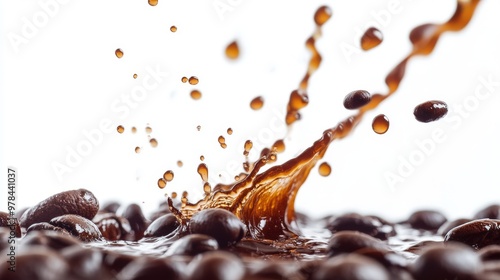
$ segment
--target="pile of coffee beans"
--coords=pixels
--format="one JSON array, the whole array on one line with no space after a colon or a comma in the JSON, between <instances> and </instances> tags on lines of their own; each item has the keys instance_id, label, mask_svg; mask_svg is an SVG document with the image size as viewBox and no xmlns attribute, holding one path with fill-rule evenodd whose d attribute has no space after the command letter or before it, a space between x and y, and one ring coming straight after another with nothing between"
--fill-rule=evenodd
<instances>
[{"instance_id":1,"label":"pile of coffee beans","mask_svg":"<svg viewBox=\"0 0 500 280\"><path fill-rule=\"evenodd\" d=\"M147 218L138 204L123 205L113 202L101 206L93 194L84 188L57 194L24 211L19 211L15 225L8 224L8 214L0 211L0 279L236 279L416 279L500 279L500 205L492 205L480 210L473 217L450 221L440 212L429 210L416 211L403 222L391 223L379 217L350 213L328 217L315 221L303 214L297 215L300 226L314 229L318 234L313 237L306 236L279 240L256 240L251 238L247 226L232 213L223 209L206 209L197 213L188 221L178 219L165 204L160 205L157 211ZM15 272L9 270L9 237L16 239Z\"/></svg>"}]
</instances>

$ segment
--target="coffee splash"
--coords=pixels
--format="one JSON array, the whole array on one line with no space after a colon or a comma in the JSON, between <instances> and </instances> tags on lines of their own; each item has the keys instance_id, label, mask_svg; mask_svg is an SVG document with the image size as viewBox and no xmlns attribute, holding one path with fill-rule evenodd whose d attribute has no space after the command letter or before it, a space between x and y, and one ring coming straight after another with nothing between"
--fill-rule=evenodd
<instances>
[{"instance_id":1,"label":"coffee splash","mask_svg":"<svg viewBox=\"0 0 500 280\"><path fill-rule=\"evenodd\" d=\"M324 155L332 141L347 137L362 119L365 113L374 109L382 102L396 92L405 74L406 65L411 58L418 55L427 55L432 52L439 38L445 32L462 30L471 19L480 0L472 0L468 1L458 0L456 10L452 17L447 22L440 24L424 24L413 29L410 34L410 40L413 46L412 51L386 76L385 82L389 90L384 94L374 94L369 103L359 109L357 113L345 119L332 128L326 130L321 137L299 155L280 165L274 166L265 171L259 173L262 167L276 159L276 153L278 149L264 149L261 153L261 158L253 163L245 162L247 173L242 176L237 176L240 181L227 185L219 184L210 189L207 181L208 175L208 169L205 164L200 164L198 171L203 181L205 193L205 197L196 203L188 203L187 195L183 195L181 210L174 207L172 200L168 198L169 207L173 214L180 220L187 223L191 216L201 210L211 208L222 208L230 211L246 224L249 236L255 239L283 240L290 237L297 237L300 233L296 220L294 204L298 191L307 178L311 170ZM317 11L314 17L317 27L313 35L306 40L306 45L312 54L308 69L297 90L292 92L287 108L286 123L290 125L300 119L299 110L307 105L308 97L306 92L309 79L319 66L321 61L321 57L315 46L315 41L321 36L321 27L331 16L331 10L325 6L321 6ZM246 142L244 153L246 157L252 147L251 142ZM383 130L376 129L379 133Z\"/></svg>"}]
</instances>

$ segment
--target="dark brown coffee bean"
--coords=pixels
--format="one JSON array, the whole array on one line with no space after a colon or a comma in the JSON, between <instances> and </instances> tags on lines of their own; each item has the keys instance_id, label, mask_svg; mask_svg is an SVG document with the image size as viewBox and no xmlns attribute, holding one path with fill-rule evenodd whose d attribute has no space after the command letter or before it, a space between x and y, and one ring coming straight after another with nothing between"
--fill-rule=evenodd
<instances>
[{"instance_id":1,"label":"dark brown coffee bean","mask_svg":"<svg viewBox=\"0 0 500 280\"><path fill-rule=\"evenodd\" d=\"M371 100L371 95L368 91L362 90L357 90L351 92L345 96L343 104L346 109L358 109L369 103Z\"/></svg>"},{"instance_id":2,"label":"dark brown coffee bean","mask_svg":"<svg viewBox=\"0 0 500 280\"><path fill-rule=\"evenodd\" d=\"M414 111L414 115L416 119L420 122L428 123L429 122L435 121L443 117L447 114L448 110L447 104L443 101L431 100L433 101L428 101L421 104L415 107Z\"/></svg>"},{"instance_id":3,"label":"dark brown coffee bean","mask_svg":"<svg viewBox=\"0 0 500 280\"><path fill-rule=\"evenodd\" d=\"M102 205L102 206L99 210L99 212L106 213L111 213L116 214L116 213L120 206L121 206L119 202L111 201L109 201Z\"/></svg>"},{"instance_id":4,"label":"dark brown coffee bean","mask_svg":"<svg viewBox=\"0 0 500 280\"><path fill-rule=\"evenodd\" d=\"M7 269L11 266L10 260L0 262L0 279L5 280L27 280L62 279L68 279L69 266L66 262L60 255L53 251L42 247L37 246L26 250L19 250L16 255L13 264L16 268L15 272L10 271Z\"/></svg>"},{"instance_id":5,"label":"dark brown coffee bean","mask_svg":"<svg viewBox=\"0 0 500 280\"><path fill-rule=\"evenodd\" d=\"M176 266L162 259L152 258L146 258L138 258L130 263L118 274L117 279L120 280L154 280L173 279L171 280L181 279L182 275L177 269Z\"/></svg>"},{"instance_id":6,"label":"dark brown coffee bean","mask_svg":"<svg viewBox=\"0 0 500 280\"><path fill-rule=\"evenodd\" d=\"M396 235L393 226L388 224L384 224L379 220L373 217L368 216L364 216L354 213L349 213L337 217L331 220L327 226L330 231L334 233L341 231L356 231L364 233L382 240L386 240L390 236Z\"/></svg>"},{"instance_id":7,"label":"dark brown coffee bean","mask_svg":"<svg viewBox=\"0 0 500 280\"><path fill-rule=\"evenodd\" d=\"M102 235L105 239L110 241L123 240L128 236L132 234L132 230L128 220L115 214L111 213L105 213L103 214L98 214L94 217L93 221L99 229Z\"/></svg>"},{"instance_id":8,"label":"dark brown coffee bean","mask_svg":"<svg viewBox=\"0 0 500 280\"><path fill-rule=\"evenodd\" d=\"M479 250L478 253L482 261L500 261L500 245L490 245L485 247L484 247Z\"/></svg>"},{"instance_id":9,"label":"dark brown coffee bean","mask_svg":"<svg viewBox=\"0 0 500 280\"><path fill-rule=\"evenodd\" d=\"M413 213L409 218L407 222L409 223L412 228L433 231L437 231L447 220L445 216L439 212L430 210L425 210L419 211Z\"/></svg>"},{"instance_id":10,"label":"dark brown coffee bean","mask_svg":"<svg viewBox=\"0 0 500 280\"><path fill-rule=\"evenodd\" d=\"M114 275L116 275L124 268L130 263L136 259L137 257L131 255L110 251L106 251L104 252L103 253L103 261L102 263L104 267Z\"/></svg>"},{"instance_id":11,"label":"dark brown coffee bean","mask_svg":"<svg viewBox=\"0 0 500 280\"><path fill-rule=\"evenodd\" d=\"M126 240L136 241L140 239L144 236L144 231L148 228L149 222L145 217L140 206L134 203L127 206L120 215L128 220L132 230L133 234Z\"/></svg>"},{"instance_id":12,"label":"dark brown coffee bean","mask_svg":"<svg viewBox=\"0 0 500 280\"><path fill-rule=\"evenodd\" d=\"M35 223L44 222L48 222L53 218L67 214L73 214L81 216L88 219L92 219L97 213L99 208L99 204L96 198L90 191L83 189L78 189L59 193L44 200L26 211L21 218L20 222L21 226L26 228Z\"/></svg>"},{"instance_id":13,"label":"dark brown coffee bean","mask_svg":"<svg viewBox=\"0 0 500 280\"><path fill-rule=\"evenodd\" d=\"M429 247L436 246L434 245L442 244L442 242L440 241L426 240L422 240L424 241L418 241L416 244L412 245L403 251L419 255L426 249Z\"/></svg>"},{"instance_id":14,"label":"dark brown coffee bean","mask_svg":"<svg viewBox=\"0 0 500 280\"><path fill-rule=\"evenodd\" d=\"M492 219L500 219L500 205L496 204L485 207L485 208L482 209L475 214L473 218L474 220L487 218Z\"/></svg>"},{"instance_id":15,"label":"dark brown coffee bean","mask_svg":"<svg viewBox=\"0 0 500 280\"><path fill-rule=\"evenodd\" d=\"M25 237L21 240L21 245L26 247L31 246L35 246L39 245L47 247L54 250L58 251L64 248L76 245L80 245L80 241L73 236L56 231L32 231L27 233Z\"/></svg>"},{"instance_id":16,"label":"dark brown coffee bean","mask_svg":"<svg viewBox=\"0 0 500 280\"><path fill-rule=\"evenodd\" d=\"M66 229L56 226L46 222L41 222L43 223L37 223L33 224L27 229L27 233L34 231L56 231L66 235L71 235Z\"/></svg>"},{"instance_id":17,"label":"dark brown coffee bean","mask_svg":"<svg viewBox=\"0 0 500 280\"><path fill-rule=\"evenodd\" d=\"M108 279L112 278L112 274L110 272L103 268L102 264L103 260L103 256L102 251L94 249L83 248L80 246L72 246L68 247L61 251L61 254L68 264L69 264L70 270L69 274L72 275L73 279L89 280L100 279Z\"/></svg>"},{"instance_id":18,"label":"dark brown coffee bean","mask_svg":"<svg viewBox=\"0 0 500 280\"><path fill-rule=\"evenodd\" d=\"M444 237L448 232L450 230L458 226L466 223L471 221L472 220L468 219L460 218L462 219L457 219L452 221L448 221L445 223L438 229L437 234L442 236Z\"/></svg>"},{"instance_id":19,"label":"dark brown coffee bean","mask_svg":"<svg viewBox=\"0 0 500 280\"><path fill-rule=\"evenodd\" d=\"M384 267L389 268L399 267L400 268L405 268L407 263L407 259L406 259L401 255L386 249L366 248L355 251L357 252L355 253L372 259L383 265Z\"/></svg>"},{"instance_id":20,"label":"dark brown coffee bean","mask_svg":"<svg viewBox=\"0 0 500 280\"><path fill-rule=\"evenodd\" d=\"M19 222L21 218L25 211L26 211L30 208L28 207L24 207L22 208L21 209L16 211L15 216L15 218L19 219L18 220Z\"/></svg>"},{"instance_id":21,"label":"dark brown coffee bean","mask_svg":"<svg viewBox=\"0 0 500 280\"><path fill-rule=\"evenodd\" d=\"M15 237L21 237L21 228L17 219L16 218L12 218L11 220L11 216L8 213L4 212L0 212L0 227L4 227L15 233Z\"/></svg>"},{"instance_id":22,"label":"dark brown coffee bean","mask_svg":"<svg viewBox=\"0 0 500 280\"><path fill-rule=\"evenodd\" d=\"M219 208L213 208L200 211L193 215L190 221L189 226L191 233L205 234L214 237L218 242L220 247L227 247L236 243L242 239L246 232L246 227L235 215L227 210Z\"/></svg>"},{"instance_id":23,"label":"dark brown coffee bean","mask_svg":"<svg viewBox=\"0 0 500 280\"><path fill-rule=\"evenodd\" d=\"M245 276L245 280L274 280L289 279L293 278L300 279L298 275L293 275L296 274L295 267L285 263L271 262L264 262L258 265L249 275Z\"/></svg>"},{"instance_id":24,"label":"dark brown coffee bean","mask_svg":"<svg viewBox=\"0 0 500 280\"><path fill-rule=\"evenodd\" d=\"M6 248L10 248L9 239L10 236L12 241L12 239L16 240L15 242L17 242L17 240L15 239L15 235L11 237L11 233L10 229L4 227L0 227L0 252Z\"/></svg>"},{"instance_id":25,"label":"dark brown coffee bean","mask_svg":"<svg viewBox=\"0 0 500 280\"><path fill-rule=\"evenodd\" d=\"M367 248L371 248L384 250L388 250L388 246L380 240L372 237L366 234L354 231L340 231L342 232L335 233L330 239L328 243L327 250L328 254L330 257L338 255L344 253L351 253L361 249Z\"/></svg>"},{"instance_id":26,"label":"dark brown coffee bean","mask_svg":"<svg viewBox=\"0 0 500 280\"><path fill-rule=\"evenodd\" d=\"M199 255L188 265L187 269L188 279L193 280L217 279L220 280L235 280L242 279L245 273L245 269L240 259L231 253L223 251L216 251L212 252L209 252Z\"/></svg>"},{"instance_id":27,"label":"dark brown coffee bean","mask_svg":"<svg viewBox=\"0 0 500 280\"><path fill-rule=\"evenodd\" d=\"M447 233L444 239L445 242L452 241L463 243L468 245L475 249L479 249L491 245L496 244L500 244L500 220L481 219L479 220L474 220L470 222L463 224L452 229Z\"/></svg>"},{"instance_id":28,"label":"dark brown coffee bean","mask_svg":"<svg viewBox=\"0 0 500 280\"><path fill-rule=\"evenodd\" d=\"M416 280L449 279L476 279L475 277L482 269L481 261L478 255L471 249L465 245L449 243L447 246L441 245L436 245L429 248L419 257L412 266L411 269L413 275Z\"/></svg>"},{"instance_id":29,"label":"dark brown coffee bean","mask_svg":"<svg viewBox=\"0 0 500 280\"><path fill-rule=\"evenodd\" d=\"M347 255L339 255L324 262L313 275L312 280L368 280L374 279L385 280L389 280L390 278L388 271L381 265L375 261L369 258L356 254L351 254Z\"/></svg>"},{"instance_id":30,"label":"dark brown coffee bean","mask_svg":"<svg viewBox=\"0 0 500 280\"><path fill-rule=\"evenodd\" d=\"M101 233L95 224L91 221L83 217L76 215L65 215L53 218L50 222L52 225L66 229L69 233L76 237L80 240L84 242L89 242L93 241L102 240L102 236Z\"/></svg>"},{"instance_id":31,"label":"dark brown coffee bean","mask_svg":"<svg viewBox=\"0 0 500 280\"><path fill-rule=\"evenodd\" d=\"M160 217L150 224L144 234L144 237L157 237L166 236L173 233L179 228L180 224L176 217L172 214L167 214Z\"/></svg>"},{"instance_id":32,"label":"dark brown coffee bean","mask_svg":"<svg viewBox=\"0 0 500 280\"><path fill-rule=\"evenodd\" d=\"M185 255L194 256L205 252L218 250L219 246L218 242L212 237L207 235L199 234L192 234L185 236L176 241L170 246L164 256Z\"/></svg>"}]
</instances>

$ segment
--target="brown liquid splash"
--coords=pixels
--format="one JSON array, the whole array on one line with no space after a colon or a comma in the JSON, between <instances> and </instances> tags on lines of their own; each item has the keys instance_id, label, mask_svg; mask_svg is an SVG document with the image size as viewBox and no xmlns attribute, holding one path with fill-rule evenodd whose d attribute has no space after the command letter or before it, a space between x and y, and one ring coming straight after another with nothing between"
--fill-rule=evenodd
<instances>
[{"instance_id":1,"label":"brown liquid splash","mask_svg":"<svg viewBox=\"0 0 500 280\"><path fill-rule=\"evenodd\" d=\"M368 29L367 29L360 39L360 44L362 49L366 51L370 50L377 46L381 43L383 39L383 35L381 31L376 28L372 27Z\"/></svg>"},{"instance_id":2,"label":"brown liquid splash","mask_svg":"<svg viewBox=\"0 0 500 280\"><path fill-rule=\"evenodd\" d=\"M235 41L233 41L226 47L225 52L226 56L230 59L234 60L238 58L240 53L238 43Z\"/></svg>"},{"instance_id":3,"label":"brown liquid splash","mask_svg":"<svg viewBox=\"0 0 500 280\"><path fill-rule=\"evenodd\" d=\"M380 103L393 94L398 88L404 76L407 63L413 56L430 54L441 35L447 31L458 31L464 28L472 17L479 0L473 0L469 1L457 0L457 7L453 16L446 22L442 24L425 24L414 29L409 36L414 48L386 77L385 81L388 87L387 94L374 94L369 104L359 109L357 113L345 119L332 128L326 130L321 137L299 155L280 165L274 166L259 174L260 169L270 161L272 153L267 153L254 163L250 172L241 180L229 185L218 184L201 200L194 204L184 202L180 211L175 208L170 197L168 200L170 208L179 219L186 221L195 213L201 210L211 208L222 208L231 211L247 225L251 238L260 239L282 240L288 237L296 237L300 233L296 222L294 204L299 189L307 178L311 170L324 155L332 141L346 137L362 119L365 113L376 108ZM321 7L315 15L316 23L322 23L326 21L322 13L329 8ZM205 183L208 177L208 170L204 164L200 164L198 171ZM303 89L307 82L301 84ZM311 74L308 72L306 81ZM319 66L319 63L313 65Z\"/></svg>"}]
</instances>

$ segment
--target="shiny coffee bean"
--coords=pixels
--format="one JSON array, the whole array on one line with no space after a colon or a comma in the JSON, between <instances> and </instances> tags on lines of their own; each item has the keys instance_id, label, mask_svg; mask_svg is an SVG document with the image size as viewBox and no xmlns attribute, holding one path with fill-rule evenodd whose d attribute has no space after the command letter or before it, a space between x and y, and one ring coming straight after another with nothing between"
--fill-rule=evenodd
<instances>
[{"instance_id":1,"label":"shiny coffee bean","mask_svg":"<svg viewBox=\"0 0 500 280\"><path fill-rule=\"evenodd\" d=\"M103 253L103 259L102 264L104 268L108 271L109 271L114 275L118 274L124 268L138 257L130 255L111 251L106 251L104 252Z\"/></svg>"},{"instance_id":2,"label":"shiny coffee bean","mask_svg":"<svg viewBox=\"0 0 500 280\"><path fill-rule=\"evenodd\" d=\"M370 248L384 250L388 250L388 246L380 240L372 237L366 234L354 231L342 231L334 234L329 240L327 248L328 256L332 257L344 253L351 253L361 249Z\"/></svg>"},{"instance_id":3,"label":"shiny coffee bean","mask_svg":"<svg viewBox=\"0 0 500 280\"><path fill-rule=\"evenodd\" d=\"M416 119L420 122L428 123L429 122L435 121L443 117L447 114L448 110L447 104L443 101L431 100L433 101L428 101L421 104L415 107L414 111L414 115Z\"/></svg>"},{"instance_id":4,"label":"shiny coffee bean","mask_svg":"<svg viewBox=\"0 0 500 280\"><path fill-rule=\"evenodd\" d=\"M203 253L211 251L215 251L219 249L219 245L217 241L212 237L207 235L199 234L191 234L181 238L177 240L170 246L164 256L182 255L186 255L193 256Z\"/></svg>"},{"instance_id":5,"label":"shiny coffee bean","mask_svg":"<svg viewBox=\"0 0 500 280\"><path fill-rule=\"evenodd\" d=\"M475 249L479 249L485 247L489 245L500 244L500 220L481 219L479 220L475 220L461 225L450 230L446 235L444 239L445 242L453 241L463 243L468 245Z\"/></svg>"},{"instance_id":6,"label":"shiny coffee bean","mask_svg":"<svg viewBox=\"0 0 500 280\"><path fill-rule=\"evenodd\" d=\"M41 247L34 247L30 250L20 250L18 251L13 264L16 268L15 272L9 271L10 264L9 261L4 261L0 262L0 279L5 280L25 280L64 279L69 279L68 276L69 267L65 259L55 252Z\"/></svg>"},{"instance_id":7,"label":"shiny coffee bean","mask_svg":"<svg viewBox=\"0 0 500 280\"><path fill-rule=\"evenodd\" d=\"M134 203L127 206L120 215L128 220L132 230L133 234L127 239L129 240L136 241L142 238L144 234L144 231L148 228L149 222L145 217L140 206Z\"/></svg>"},{"instance_id":8,"label":"shiny coffee bean","mask_svg":"<svg viewBox=\"0 0 500 280\"><path fill-rule=\"evenodd\" d=\"M167 214L160 217L150 224L149 226L146 230L144 234L144 237L157 237L166 236L173 233L174 232L179 228L180 224L176 217L172 214Z\"/></svg>"},{"instance_id":9,"label":"shiny coffee bean","mask_svg":"<svg viewBox=\"0 0 500 280\"><path fill-rule=\"evenodd\" d=\"M24 213L25 212L30 208L28 207L24 207L20 209L16 211L16 212L14 216L16 216L14 217L18 219L19 222L21 218Z\"/></svg>"},{"instance_id":10,"label":"shiny coffee bean","mask_svg":"<svg viewBox=\"0 0 500 280\"><path fill-rule=\"evenodd\" d=\"M111 273L104 269L102 265L103 259L103 255L102 251L94 249L83 248L80 246L72 246L64 249L60 253L67 262L69 264L70 270L69 274L75 279L79 279L83 280L86 279L90 280L99 279L108 279L112 278Z\"/></svg>"},{"instance_id":11,"label":"shiny coffee bean","mask_svg":"<svg viewBox=\"0 0 500 280\"><path fill-rule=\"evenodd\" d=\"M21 226L26 228L35 223L44 222L49 222L52 218L68 214L78 215L91 220L97 213L99 208L99 204L96 198L90 191L83 189L78 189L59 193L44 200L26 211L21 218L20 222Z\"/></svg>"},{"instance_id":12,"label":"shiny coffee bean","mask_svg":"<svg viewBox=\"0 0 500 280\"><path fill-rule=\"evenodd\" d=\"M122 217L112 213L107 213L103 214L97 214L93 221L99 229L102 235L105 239L110 241L123 240L128 236L132 234L132 230L128 220Z\"/></svg>"},{"instance_id":13,"label":"shiny coffee bean","mask_svg":"<svg viewBox=\"0 0 500 280\"><path fill-rule=\"evenodd\" d=\"M409 223L412 228L433 231L437 231L447 220L445 216L439 212L430 210L425 210L419 211L413 213L409 218L407 222Z\"/></svg>"},{"instance_id":14,"label":"shiny coffee bean","mask_svg":"<svg viewBox=\"0 0 500 280\"><path fill-rule=\"evenodd\" d=\"M384 249L367 248L361 249L356 251L356 254L364 256L374 260L381 264L387 268L406 268L407 260L401 255L391 251Z\"/></svg>"},{"instance_id":15,"label":"shiny coffee bean","mask_svg":"<svg viewBox=\"0 0 500 280\"><path fill-rule=\"evenodd\" d=\"M53 218L50 222L52 225L66 229L70 234L76 237L80 240L84 242L89 242L93 241L102 240L102 236L101 233L95 224L91 221L83 217L76 215L70 215L70 214Z\"/></svg>"},{"instance_id":16,"label":"shiny coffee bean","mask_svg":"<svg viewBox=\"0 0 500 280\"><path fill-rule=\"evenodd\" d=\"M16 237L21 237L21 228L17 219L15 218L11 219L10 215L8 213L4 212L0 212L0 227L4 227L14 232Z\"/></svg>"},{"instance_id":17,"label":"shiny coffee bean","mask_svg":"<svg viewBox=\"0 0 500 280\"><path fill-rule=\"evenodd\" d=\"M473 218L474 220L487 218L492 219L500 219L500 205L496 204L492 205L490 205L482 209L475 214Z\"/></svg>"},{"instance_id":18,"label":"shiny coffee bean","mask_svg":"<svg viewBox=\"0 0 500 280\"><path fill-rule=\"evenodd\" d=\"M106 213L112 213L116 214L116 213L120 206L121 206L119 202L111 201L109 201L102 205L102 206L99 210L99 212Z\"/></svg>"},{"instance_id":19,"label":"shiny coffee bean","mask_svg":"<svg viewBox=\"0 0 500 280\"><path fill-rule=\"evenodd\" d=\"M188 279L193 280L218 279L219 280L237 280L242 279L245 273L245 269L240 259L231 253L224 251L214 251L205 253L198 256L188 265L187 269Z\"/></svg>"},{"instance_id":20,"label":"shiny coffee bean","mask_svg":"<svg viewBox=\"0 0 500 280\"><path fill-rule=\"evenodd\" d=\"M64 248L76 245L80 245L80 241L73 236L56 231L34 231L27 233L25 237L21 241L21 245L26 247L31 246L36 246L40 245L58 251Z\"/></svg>"},{"instance_id":21,"label":"shiny coffee bean","mask_svg":"<svg viewBox=\"0 0 500 280\"><path fill-rule=\"evenodd\" d=\"M71 235L66 229L56 226L46 222L40 222L42 223L37 223L33 224L27 229L27 233L34 231L56 231L61 233L62 234L67 235Z\"/></svg>"},{"instance_id":22,"label":"shiny coffee bean","mask_svg":"<svg viewBox=\"0 0 500 280\"><path fill-rule=\"evenodd\" d=\"M368 91L362 90L357 90L351 92L345 96L343 103L345 108L348 109L358 109L369 103L371 100L371 95Z\"/></svg>"},{"instance_id":23,"label":"shiny coffee bean","mask_svg":"<svg viewBox=\"0 0 500 280\"><path fill-rule=\"evenodd\" d=\"M297 274L294 267L284 263L272 262L264 262L256 268L247 276L245 276L245 280L266 280L285 279L289 279L294 277L298 279L298 275L293 275L294 273Z\"/></svg>"},{"instance_id":24,"label":"shiny coffee bean","mask_svg":"<svg viewBox=\"0 0 500 280\"><path fill-rule=\"evenodd\" d=\"M182 275L177 269L176 266L162 259L154 258L137 258L126 266L118 275L116 279L121 280L154 280L173 279L171 280L181 279Z\"/></svg>"},{"instance_id":25,"label":"shiny coffee bean","mask_svg":"<svg viewBox=\"0 0 500 280\"><path fill-rule=\"evenodd\" d=\"M389 280L390 278L388 271L381 265L372 259L356 254L351 254L347 255L339 255L324 262L313 275L312 280L370 280L374 279L385 280Z\"/></svg>"},{"instance_id":26,"label":"shiny coffee bean","mask_svg":"<svg viewBox=\"0 0 500 280\"><path fill-rule=\"evenodd\" d=\"M218 208L213 208L200 211L193 215L190 221L189 226L191 233L205 234L211 236L216 239L220 247L227 247L236 243L242 239L246 232L246 227L235 215L227 210Z\"/></svg>"},{"instance_id":27,"label":"shiny coffee bean","mask_svg":"<svg viewBox=\"0 0 500 280\"><path fill-rule=\"evenodd\" d=\"M416 280L449 279L476 279L475 276L482 270L482 266L480 258L473 250L466 246L461 244L455 244L451 243L446 246L442 245L437 245L427 249L422 254L411 267L412 274Z\"/></svg>"},{"instance_id":28,"label":"shiny coffee bean","mask_svg":"<svg viewBox=\"0 0 500 280\"><path fill-rule=\"evenodd\" d=\"M486 261L500 261L500 245L490 245L480 249L478 252L478 254L483 262Z\"/></svg>"},{"instance_id":29,"label":"shiny coffee bean","mask_svg":"<svg viewBox=\"0 0 500 280\"><path fill-rule=\"evenodd\" d=\"M330 221L327 227L333 233L344 231L358 231L377 238L382 240L386 240L390 236L396 235L394 229L391 225L385 224L387 225L382 224L381 221L373 217L368 216L364 216L354 213L349 213L337 217Z\"/></svg>"},{"instance_id":30,"label":"shiny coffee bean","mask_svg":"<svg viewBox=\"0 0 500 280\"><path fill-rule=\"evenodd\" d=\"M437 234L442 236L444 237L448 232L450 230L456 227L471 221L470 219L460 218L462 219L457 219L452 221L448 221L445 223L438 229Z\"/></svg>"}]
</instances>

